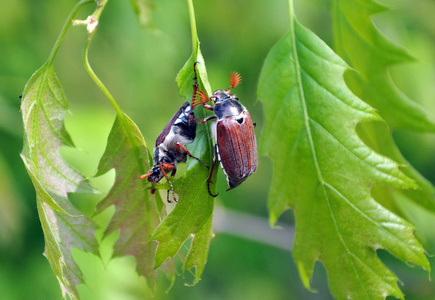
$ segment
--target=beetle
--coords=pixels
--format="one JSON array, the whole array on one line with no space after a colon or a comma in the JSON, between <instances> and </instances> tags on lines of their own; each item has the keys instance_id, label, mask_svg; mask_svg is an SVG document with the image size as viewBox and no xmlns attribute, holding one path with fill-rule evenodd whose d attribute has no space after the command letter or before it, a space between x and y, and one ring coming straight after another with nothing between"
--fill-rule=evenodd
<instances>
[{"instance_id":1,"label":"beetle","mask_svg":"<svg viewBox=\"0 0 435 300\"><path fill-rule=\"evenodd\" d=\"M208 180L208 193L214 197L218 196L210 192L210 184L211 180L217 160L219 160L227 181L229 187L227 191L235 188L245 181L249 176L255 172L258 166L258 159L257 144L254 129L255 125L248 110L241 104L235 94L231 94L229 90L236 87L241 81L240 73L232 72L229 76L230 86L225 90L216 90L209 98L204 91L197 87L197 94L192 102L192 109L200 104L206 109L212 111L214 114L204 119L194 119L198 122L205 123L209 121L214 120L211 127L212 135L216 142L214 148L213 160ZM214 107L207 104L211 99L214 103ZM196 70L194 70L196 77Z\"/></svg>"},{"instance_id":2,"label":"beetle","mask_svg":"<svg viewBox=\"0 0 435 300\"><path fill-rule=\"evenodd\" d=\"M186 162L187 158L187 155L199 161L208 168L208 166L199 158L194 156L187 150L185 146L193 142L196 135L196 122L190 104L186 101L181 106L166 125L157 138L153 153L153 167L149 172L141 176L140 179L148 178L148 181L153 183L153 187L157 183L164 177L166 178L171 188L174 201L177 202L173 186L169 178L168 173L171 172L170 176L175 176L177 168L177 164L181 162ZM194 93L192 99L194 99L197 91L196 74L193 79L194 83ZM170 204L169 195L169 189L167 195L167 200ZM154 193L156 189L152 189L152 193Z\"/></svg>"}]
</instances>

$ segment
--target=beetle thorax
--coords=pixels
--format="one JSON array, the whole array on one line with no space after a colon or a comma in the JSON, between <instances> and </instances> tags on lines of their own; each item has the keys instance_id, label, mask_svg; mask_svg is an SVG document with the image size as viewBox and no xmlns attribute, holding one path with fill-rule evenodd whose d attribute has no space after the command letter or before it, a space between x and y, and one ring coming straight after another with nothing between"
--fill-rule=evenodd
<instances>
[{"instance_id":1,"label":"beetle thorax","mask_svg":"<svg viewBox=\"0 0 435 300\"><path fill-rule=\"evenodd\" d=\"M169 146L173 146L171 145L162 144L154 149L154 158L153 160L155 165L158 165L160 163L169 163L175 165L177 165L177 163L184 162L186 161L186 155L178 150L174 147L166 147Z\"/></svg>"},{"instance_id":2,"label":"beetle thorax","mask_svg":"<svg viewBox=\"0 0 435 300\"><path fill-rule=\"evenodd\" d=\"M218 119L222 119L227 117L231 117L238 116L245 110L245 108L238 100L235 95L227 93L230 95L228 97L223 100L217 100L215 101L215 105L214 112Z\"/></svg>"}]
</instances>

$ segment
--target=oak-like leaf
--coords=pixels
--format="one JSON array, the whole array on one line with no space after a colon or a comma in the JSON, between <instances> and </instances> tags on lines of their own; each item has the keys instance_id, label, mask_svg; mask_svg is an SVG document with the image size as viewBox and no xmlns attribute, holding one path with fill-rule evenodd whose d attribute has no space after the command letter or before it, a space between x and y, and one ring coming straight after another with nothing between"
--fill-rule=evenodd
<instances>
[{"instance_id":1,"label":"oak-like leaf","mask_svg":"<svg viewBox=\"0 0 435 300\"><path fill-rule=\"evenodd\" d=\"M45 243L45 254L61 286L63 294L73 299L78 298L77 285L84 282L81 271L73 259L71 250L73 248L97 254L98 248L94 233L96 226L91 220L72 206L68 199L68 193L91 193L95 192L79 173L68 165L62 158L59 152L60 146L73 146L72 141L64 126L64 117L68 105L58 79L51 64L46 64L33 74L25 88L21 107L25 134L23 151L21 155L36 191L38 211L44 233Z\"/></svg>"},{"instance_id":2,"label":"oak-like leaf","mask_svg":"<svg viewBox=\"0 0 435 300\"><path fill-rule=\"evenodd\" d=\"M404 298L397 284L397 277L381 262L376 253L376 249L385 249L405 262L411 262L429 270L430 266L424 254L424 250L413 234L413 226L377 203L370 194L370 188L376 185L386 185L401 188L412 188L416 185L399 170L395 162L378 154L363 143L355 132L357 123L381 119L373 109L355 96L347 87L342 76L348 66L324 42L297 22L290 13L290 30L271 50L266 59L260 77L258 95L264 106L265 123L260 143L260 152L270 157L273 163L273 177L269 197L270 220L272 225L282 213L290 207L295 211L296 233L294 245L294 255L303 283L310 289L309 279L316 261L321 261L326 267L332 294L338 299L383 299L388 295Z\"/></svg>"},{"instance_id":3,"label":"oak-like leaf","mask_svg":"<svg viewBox=\"0 0 435 300\"><path fill-rule=\"evenodd\" d=\"M401 47L389 40L376 28L371 19L372 15L386 10L387 8L372 0L361 1L349 0L344 1L336 0L334 4L334 34L336 51L354 70L347 73L347 83L351 89L355 93L363 100L378 110L381 115L393 129L397 127L422 131L435 131L435 122L429 119L424 108L410 99L398 89L390 78L389 67L395 64L407 62L411 59L410 55ZM394 194L399 193L415 203L435 212L435 187L409 164L399 151L392 138L388 128L379 124L362 124L359 132L364 140L377 152L391 158L401 165L404 173L416 182L419 188L412 190L400 190L386 187L376 190L375 199L382 204L395 212L399 213L394 203Z\"/></svg>"},{"instance_id":4,"label":"oak-like leaf","mask_svg":"<svg viewBox=\"0 0 435 300\"><path fill-rule=\"evenodd\" d=\"M412 56L402 47L387 39L383 33L376 27L371 19L372 15L386 11L388 8L374 0L334 0L333 11L333 30L335 45L335 51L353 68L359 72L349 73L348 81L353 92L373 107L377 109L382 118L386 120L392 129L397 128L402 128L414 130L435 132L435 120L431 120L428 116L425 109L407 96L395 85L390 76L389 69L393 65L414 60Z\"/></svg>"},{"instance_id":5,"label":"oak-like leaf","mask_svg":"<svg viewBox=\"0 0 435 300\"><path fill-rule=\"evenodd\" d=\"M105 232L105 236L119 230L119 237L115 243L113 257L118 257L130 255L136 259L136 271L147 279L150 286L154 285L157 273L153 271L156 243L149 240L159 221L159 213L157 208L156 201L147 188L149 182L140 180L140 176L150 169L148 151L142 135L132 120L126 114L118 114L109 135L106 149L100 161L96 177L114 169L116 173L115 182L108 194L97 206L97 214L114 204L115 212L109 223Z\"/></svg>"},{"instance_id":6,"label":"oak-like leaf","mask_svg":"<svg viewBox=\"0 0 435 300\"><path fill-rule=\"evenodd\" d=\"M413 168L400 152L392 136L388 125L384 122L370 122L359 125L357 130L359 135L367 145L377 152L392 159L399 164L401 170L419 186L415 189L408 189L396 188L388 186L379 186L372 190L372 195L376 201L389 210L404 217L407 217L396 203L396 197L400 196L405 197L409 200L435 213L435 189L429 180L423 177L417 170Z\"/></svg>"}]
</instances>

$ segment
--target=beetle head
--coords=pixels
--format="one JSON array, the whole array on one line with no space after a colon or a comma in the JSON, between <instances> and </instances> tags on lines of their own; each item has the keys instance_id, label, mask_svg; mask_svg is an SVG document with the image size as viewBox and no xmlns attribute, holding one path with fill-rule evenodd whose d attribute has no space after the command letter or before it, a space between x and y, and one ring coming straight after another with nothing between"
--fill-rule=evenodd
<instances>
[{"instance_id":1,"label":"beetle head","mask_svg":"<svg viewBox=\"0 0 435 300\"><path fill-rule=\"evenodd\" d=\"M239 85L241 81L241 77L239 73L235 72L230 73L229 77L230 85L226 90L217 90L213 93L211 97L207 96L206 92L197 87L196 80L196 71L195 67L196 63L195 62L194 67L195 76L194 79L195 86L194 93L192 101L191 110L193 110L196 106L201 105L205 105L211 99L215 104L230 99L234 100L238 100L236 96L228 91L234 88Z\"/></svg>"},{"instance_id":2,"label":"beetle head","mask_svg":"<svg viewBox=\"0 0 435 300\"><path fill-rule=\"evenodd\" d=\"M234 88L238 85L239 85L241 81L241 77L239 73L235 72L231 72L229 76L230 86L225 90L218 90L213 93L212 97L210 97L214 102L215 104L221 102L231 99L232 100L238 100L236 96L236 95L230 93L229 90Z\"/></svg>"},{"instance_id":3,"label":"beetle head","mask_svg":"<svg viewBox=\"0 0 435 300\"><path fill-rule=\"evenodd\" d=\"M159 166L154 166L149 172L141 176L140 179L143 179L148 178L148 181L151 182L156 183L160 181L163 177L164 176Z\"/></svg>"},{"instance_id":4,"label":"beetle head","mask_svg":"<svg viewBox=\"0 0 435 300\"><path fill-rule=\"evenodd\" d=\"M235 95L230 94L229 91L220 90L216 90L212 95L212 97L210 97L213 101L215 103L223 102L224 101L235 97Z\"/></svg>"}]
</instances>

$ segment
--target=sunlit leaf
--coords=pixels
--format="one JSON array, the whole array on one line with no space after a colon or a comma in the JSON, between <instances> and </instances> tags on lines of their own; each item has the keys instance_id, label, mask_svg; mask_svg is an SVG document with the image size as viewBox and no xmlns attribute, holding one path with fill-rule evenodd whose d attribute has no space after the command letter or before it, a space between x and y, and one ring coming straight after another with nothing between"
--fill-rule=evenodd
<instances>
[{"instance_id":1,"label":"sunlit leaf","mask_svg":"<svg viewBox=\"0 0 435 300\"><path fill-rule=\"evenodd\" d=\"M144 139L137 127L125 114L118 114L109 136L105 152L100 162L96 176L102 175L112 169L116 171L115 183L107 195L98 205L98 213L113 205L115 206L115 212L104 235L106 236L120 229L119 237L115 244L114 257L130 255L136 259L136 271L145 277L150 285L153 285L157 274L153 270L155 251L157 244L149 240L159 221L159 214L154 197L146 187L146 181L141 181L140 176L149 170L148 154Z\"/></svg>"},{"instance_id":2,"label":"sunlit leaf","mask_svg":"<svg viewBox=\"0 0 435 300\"><path fill-rule=\"evenodd\" d=\"M414 227L377 203L370 194L370 188L375 185L385 185L401 188L412 188L416 185L399 170L395 162L378 154L364 144L355 132L357 123L381 119L372 108L353 95L344 82L343 75L348 66L316 36L297 22L291 12L290 30L271 50L267 57L260 76L258 95L264 106L265 122L260 144L261 152L270 157L273 163L273 178L269 198L270 220L273 224L281 214L290 207L294 210L296 222L296 233L294 245L294 255L304 286L309 287L315 261L321 261L326 268L332 293L337 299L384 299L388 295L404 298L397 284L397 277L378 259L376 249L386 249L401 260L419 265L428 270L430 266L424 254L424 250L413 234Z\"/></svg>"},{"instance_id":3,"label":"sunlit leaf","mask_svg":"<svg viewBox=\"0 0 435 300\"><path fill-rule=\"evenodd\" d=\"M395 202L395 197L398 194L431 211L435 212L435 189L431 183L426 179L406 161L395 144L388 127L384 122L369 122L358 126L357 131L359 135L367 145L377 152L390 158L397 162L400 166L401 170L418 185L418 189L403 189L384 186L380 186L372 189L372 196L382 205L393 212L404 216Z\"/></svg>"},{"instance_id":4,"label":"sunlit leaf","mask_svg":"<svg viewBox=\"0 0 435 300\"><path fill-rule=\"evenodd\" d=\"M69 193L94 193L92 187L84 180L83 176L69 166L62 158L59 152L59 146L73 146L72 141L64 126L64 116L68 106L61 87L52 65L46 64L33 75L27 84L23 93L22 112L25 131L24 148L21 155L36 190L38 211L44 233L45 243L45 255L58 279L64 295L68 294L71 298L78 298L76 286L84 281L80 270L72 258L71 248L76 248L83 251L98 253L97 241L94 236L96 225L71 205L67 197Z\"/></svg>"},{"instance_id":5,"label":"sunlit leaf","mask_svg":"<svg viewBox=\"0 0 435 300\"><path fill-rule=\"evenodd\" d=\"M389 67L396 64L414 60L405 50L385 37L373 23L371 16L387 10L387 8L374 0L334 0L333 17L335 50L350 66L358 71L349 73L348 82L353 92L365 101L378 110L380 115L387 121L391 128L403 128L421 131L435 132L435 120L429 119L424 108L409 98L396 87L389 74Z\"/></svg>"}]
</instances>

